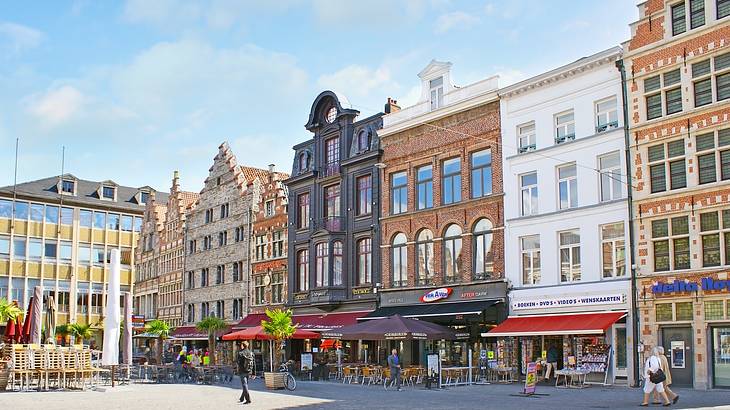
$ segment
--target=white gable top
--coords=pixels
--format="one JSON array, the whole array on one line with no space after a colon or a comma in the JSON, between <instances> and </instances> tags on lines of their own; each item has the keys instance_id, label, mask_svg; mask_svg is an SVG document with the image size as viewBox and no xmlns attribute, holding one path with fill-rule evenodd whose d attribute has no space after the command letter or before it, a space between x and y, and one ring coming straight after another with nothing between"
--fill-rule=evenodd
<instances>
[{"instance_id":1,"label":"white gable top","mask_svg":"<svg viewBox=\"0 0 730 410\"><path fill-rule=\"evenodd\" d=\"M424 80L428 80L436 78L440 76L449 72L452 66L452 62L443 62L432 59L430 63L420 72L418 73L418 77Z\"/></svg>"}]
</instances>

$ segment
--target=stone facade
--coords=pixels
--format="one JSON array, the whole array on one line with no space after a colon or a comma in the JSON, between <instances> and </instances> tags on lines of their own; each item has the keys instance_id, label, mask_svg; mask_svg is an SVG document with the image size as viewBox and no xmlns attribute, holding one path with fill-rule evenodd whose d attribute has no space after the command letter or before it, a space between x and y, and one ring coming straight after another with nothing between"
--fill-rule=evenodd
<instances>
[{"instance_id":1,"label":"stone facade","mask_svg":"<svg viewBox=\"0 0 730 410\"><path fill-rule=\"evenodd\" d=\"M160 319L165 321L173 327L181 326L183 317L182 304L183 268L184 260L184 242L186 213L190 212L199 196L197 193L182 191L179 185L179 174L175 170L170 193L165 204L159 204L153 194L145 209L144 221L138 247L142 251L137 253L136 268L137 277L135 283L135 314L145 315L145 320Z\"/></svg>"},{"instance_id":2,"label":"stone facade","mask_svg":"<svg viewBox=\"0 0 730 410\"><path fill-rule=\"evenodd\" d=\"M730 135L730 101L727 88L730 52L730 17L721 14L716 1L684 3L653 0L639 5L640 19L632 25L632 38L625 46L626 87L628 91L634 200L635 236L639 282L637 298L641 341L644 345L663 345L666 351L682 345L682 366L672 370L674 384L708 388L727 384L717 377L714 361L718 359L713 337L717 330L730 327L730 311L715 312L716 302L730 303L726 292L683 291L655 292L654 284L677 281L692 282L704 278L724 279L728 273L722 269L730 263L729 236L726 232L730 207L730 191L727 182L730 178L725 169L730 163L726 148ZM712 319L707 321L706 312L711 312Z\"/></svg>"},{"instance_id":3,"label":"stone facade","mask_svg":"<svg viewBox=\"0 0 730 410\"><path fill-rule=\"evenodd\" d=\"M204 317L216 315L231 323L241 319L249 311L250 245L253 204L260 202L254 179L267 176L267 171L238 165L235 156L226 142L219 149L194 209L187 217L185 274L184 272L184 318L186 324L195 324Z\"/></svg>"},{"instance_id":4,"label":"stone facade","mask_svg":"<svg viewBox=\"0 0 730 410\"><path fill-rule=\"evenodd\" d=\"M251 313L264 313L266 309L283 307L287 299L287 223L288 197L286 187L283 182L289 174L274 171L272 164L266 176L257 178L252 185L260 185L260 201L254 205L254 217L251 249L252 273L250 293L251 297Z\"/></svg>"}]
</instances>

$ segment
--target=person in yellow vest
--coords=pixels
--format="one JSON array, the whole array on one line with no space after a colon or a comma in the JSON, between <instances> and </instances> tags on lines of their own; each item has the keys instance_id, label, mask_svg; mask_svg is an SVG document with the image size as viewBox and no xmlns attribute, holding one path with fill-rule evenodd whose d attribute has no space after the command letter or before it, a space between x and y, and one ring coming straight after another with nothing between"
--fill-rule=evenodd
<instances>
[{"instance_id":1,"label":"person in yellow vest","mask_svg":"<svg viewBox=\"0 0 730 410\"><path fill-rule=\"evenodd\" d=\"M209 352L206 348L204 355L203 354L203 359L202 361L204 366L206 366L210 365L210 359Z\"/></svg>"}]
</instances>

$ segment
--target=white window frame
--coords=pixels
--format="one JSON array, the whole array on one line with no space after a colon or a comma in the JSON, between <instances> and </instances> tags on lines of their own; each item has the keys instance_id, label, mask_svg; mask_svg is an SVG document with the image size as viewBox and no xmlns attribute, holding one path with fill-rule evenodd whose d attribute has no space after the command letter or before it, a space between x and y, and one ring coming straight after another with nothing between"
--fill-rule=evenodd
<instances>
[{"instance_id":1,"label":"white window frame","mask_svg":"<svg viewBox=\"0 0 730 410\"><path fill-rule=\"evenodd\" d=\"M558 202L557 207L560 210L574 208L578 206L578 194L577 167L576 162L559 166L556 169L556 175L558 183L557 186L557 198ZM567 200L567 206L563 207L560 193L562 184L566 184ZM560 170L570 168L571 166L574 170L575 175L563 178L560 177ZM573 197L570 192L574 189L575 191L575 196Z\"/></svg>"},{"instance_id":2,"label":"white window frame","mask_svg":"<svg viewBox=\"0 0 730 410\"><path fill-rule=\"evenodd\" d=\"M274 215L275 211L274 200L267 200L265 203L265 217L270 217Z\"/></svg>"},{"instance_id":3,"label":"white window frame","mask_svg":"<svg viewBox=\"0 0 730 410\"><path fill-rule=\"evenodd\" d=\"M606 224L600 226L600 236L601 248L600 247L602 279L608 279L626 276L627 264L625 224L622 220L618 222ZM611 272L607 275L604 264L604 258L605 254L603 249L605 245L609 245L611 250L611 259L612 261ZM616 227L621 224L621 236L607 236L605 230ZM617 263L620 248L623 252L624 262L623 273L619 273Z\"/></svg>"},{"instance_id":4,"label":"white window frame","mask_svg":"<svg viewBox=\"0 0 730 410\"><path fill-rule=\"evenodd\" d=\"M571 109L554 115L554 122L553 120L555 134L554 136L556 145L566 142L569 140L575 140L575 113L573 109ZM561 118L568 116L572 116L571 119L563 122L559 122ZM560 134L562 129L563 135L561 136Z\"/></svg>"},{"instance_id":5,"label":"white window frame","mask_svg":"<svg viewBox=\"0 0 730 410\"><path fill-rule=\"evenodd\" d=\"M580 230L577 229L558 231L558 270L560 277L559 279L560 283L565 283L580 282L582 278L582 264L580 252L581 245L580 238ZM568 263L569 261L568 279L563 279L563 267L562 254L564 250L568 250ZM575 243L563 243L563 234L571 234L577 236L579 242ZM579 261L578 266L574 265L574 257L577 253Z\"/></svg>"},{"instance_id":6,"label":"white window frame","mask_svg":"<svg viewBox=\"0 0 730 410\"><path fill-rule=\"evenodd\" d=\"M539 211L539 189L537 171L532 171L518 176L520 187L520 211L522 216L536 215ZM524 185L524 178L533 174L535 175L535 184ZM525 202L525 194L527 194L529 199L530 199L528 203ZM533 192L536 199L533 202Z\"/></svg>"},{"instance_id":7,"label":"white window frame","mask_svg":"<svg viewBox=\"0 0 730 410\"><path fill-rule=\"evenodd\" d=\"M531 235L520 237L520 264L521 280L522 284L527 286L534 285L539 285L541 280L541 266L542 266L540 246L540 234L535 235ZM536 239L537 247L526 249L525 244L526 240L530 240L532 239ZM525 266L524 262L526 254L529 257L530 265L529 267ZM536 270L534 262L536 256L540 266ZM529 277L529 281L525 280Z\"/></svg>"},{"instance_id":8,"label":"white window frame","mask_svg":"<svg viewBox=\"0 0 730 410\"><path fill-rule=\"evenodd\" d=\"M599 172L599 191L600 201L604 202L623 198L624 193L623 188L624 181L622 172L620 151L615 151L598 156L597 161ZM618 160L618 164L607 168L603 168L602 160L610 158L612 156L616 156ZM604 184L608 184L608 197L604 197Z\"/></svg>"},{"instance_id":9,"label":"white window frame","mask_svg":"<svg viewBox=\"0 0 730 410\"><path fill-rule=\"evenodd\" d=\"M596 132L598 133L613 129L618 128L618 100L615 95L595 102L595 110ZM613 102L608 109L601 110L601 105L602 105ZM603 116L605 119L602 123Z\"/></svg>"},{"instance_id":10,"label":"white window frame","mask_svg":"<svg viewBox=\"0 0 730 410\"><path fill-rule=\"evenodd\" d=\"M718 87L717 77L730 73L730 65L720 69L717 68L717 63L718 57L728 56L729 52L725 52L697 62L693 62L690 66L689 73L691 77L692 84L691 95L693 108L697 109L704 107L723 101L728 101L730 98L727 98L720 100L718 94ZM695 100L695 89L697 81L698 82L710 79L711 97L711 102L698 106ZM706 63L709 63L710 68L708 73L702 74L695 76L693 72L695 65Z\"/></svg>"},{"instance_id":11,"label":"white window frame","mask_svg":"<svg viewBox=\"0 0 730 410\"><path fill-rule=\"evenodd\" d=\"M523 124L517 126L518 153L523 153L536 150L536 134L535 121L530 121L530 122Z\"/></svg>"},{"instance_id":12,"label":"white window frame","mask_svg":"<svg viewBox=\"0 0 730 410\"><path fill-rule=\"evenodd\" d=\"M429 80L429 88L430 108L432 111L443 107L444 81L444 77L442 76Z\"/></svg>"}]
</instances>

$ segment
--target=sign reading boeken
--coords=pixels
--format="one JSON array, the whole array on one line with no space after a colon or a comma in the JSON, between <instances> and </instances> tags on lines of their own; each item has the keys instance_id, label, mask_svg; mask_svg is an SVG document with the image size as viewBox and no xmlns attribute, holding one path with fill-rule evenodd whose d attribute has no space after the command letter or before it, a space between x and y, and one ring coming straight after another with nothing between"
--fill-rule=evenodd
<instances>
[{"instance_id":1,"label":"sign reading boeken","mask_svg":"<svg viewBox=\"0 0 730 410\"><path fill-rule=\"evenodd\" d=\"M562 307L581 306L616 304L625 302L625 296L621 294L612 294L608 295L583 296L573 297L566 297L543 299L513 301L512 306L513 310L535 309L542 309Z\"/></svg>"},{"instance_id":2,"label":"sign reading boeken","mask_svg":"<svg viewBox=\"0 0 730 410\"><path fill-rule=\"evenodd\" d=\"M701 278L701 283L677 280L671 283L658 283L652 286L652 293L656 294L678 292L676 293L693 292L697 292L700 288L704 291L721 291L730 292L730 280L716 280L709 277Z\"/></svg>"},{"instance_id":3,"label":"sign reading boeken","mask_svg":"<svg viewBox=\"0 0 730 410\"><path fill-rule=\"evenodd\" d=\"M448 298L452 292L452 288L438 288L427 293L420 297L420 301L425 303L429 303Z\"/></svg>"}]
</instances>

